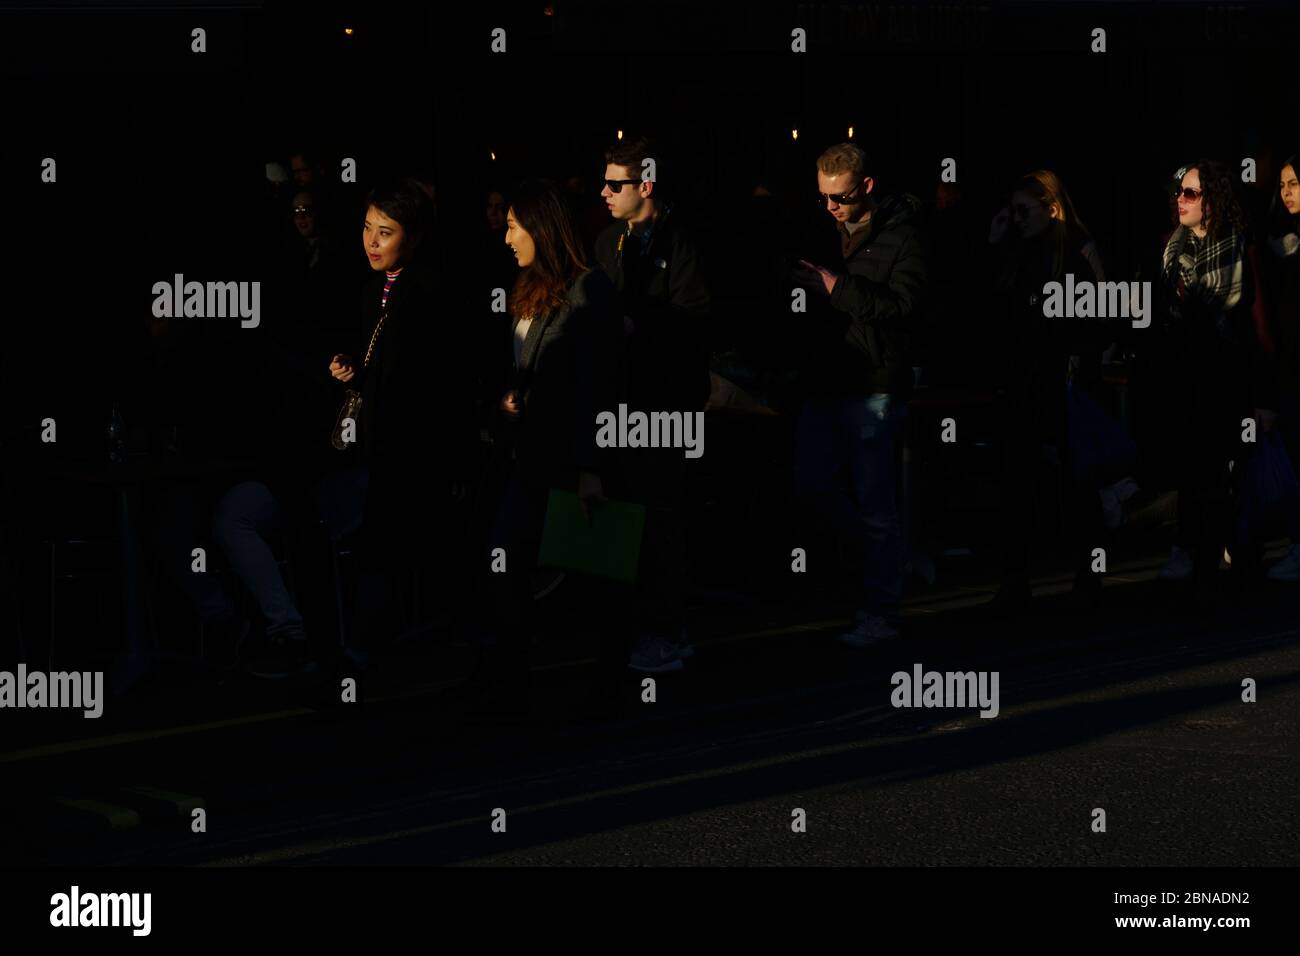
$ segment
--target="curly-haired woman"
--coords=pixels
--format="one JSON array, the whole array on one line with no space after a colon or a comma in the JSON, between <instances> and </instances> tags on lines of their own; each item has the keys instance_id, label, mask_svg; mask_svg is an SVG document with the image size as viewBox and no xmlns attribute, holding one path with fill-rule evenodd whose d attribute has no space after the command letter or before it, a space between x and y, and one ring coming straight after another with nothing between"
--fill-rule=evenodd
<instances>
[{"instance_id":1,"label":"curly-haired woman","mask_svg":"<svg viewBox=\"0 0 1300 956\"><path fill-rule=\"evenodd\" d=\"M1255 416L1249 371L1259 349L1253 310L1257 292L1248 251L1246 219L1235 195L1232 177L1222 164L1203 159L1182 170L1170 206L1175 227L1163 248L1160 283L1164 298L1164 338L1159 361L1156 429L1167 446L1178 492L1176 545L1158 577L1165 581L1196 577L1198 598L1211 601L1221 553L1229 536L1230 461L1240 457L1244 419Z\"/></svg>"}]
</instances>

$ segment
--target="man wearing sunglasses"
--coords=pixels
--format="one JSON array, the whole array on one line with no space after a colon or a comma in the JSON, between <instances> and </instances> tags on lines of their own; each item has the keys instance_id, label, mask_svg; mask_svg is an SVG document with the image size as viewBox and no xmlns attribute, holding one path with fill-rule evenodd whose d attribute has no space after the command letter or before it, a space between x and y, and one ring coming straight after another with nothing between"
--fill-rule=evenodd
<instances>
[{"instance_id":1,"label":"man wearing sunglasses","mask_svg":"<svg viewBox=\"0 0 1300 956\"><path fill-rule=\"evenodd\" d=\"M807 396L796 434L796 488L813 515L842 538L863 569L860 587L854 595L856 625L839 639L852 647L863 648L896 637L903 576L901 530L897 504L897 438L914 380L908 345L928 281L928 258L914 223L920 202L908 196L880 196L866 152L854 144L843 143L827 149L817 160L818 203L835 221L841 254L833 269L801 260L794 271L795 280L810 287L827 308L810 308L806 319L812 346L806 371Z\"/></svg>"},{"instance_id":2,"label":"man wearing sunglasses","mask_svg":"<svg viewBox=\"0 0 1300 956\"><path fill-rule=\"evenodd\" d=\"M629 411L694 413L703 410L710 391L707 321L712 297L702 268L700 248L676 204L670 201L664 187L672 184L660 155L646 138L630 136L606 150L603 196L614 222L597 238L595 258L614 284L621 304L626 336L626 394ZM684 519L686 460L682 449L640 448L623 451L627 498L647 505L636 612L640 632L628 663L632 669L647 673L680 670L691 649L685 638L684 587L688 560Z\"/></svg>"}]
</instances>

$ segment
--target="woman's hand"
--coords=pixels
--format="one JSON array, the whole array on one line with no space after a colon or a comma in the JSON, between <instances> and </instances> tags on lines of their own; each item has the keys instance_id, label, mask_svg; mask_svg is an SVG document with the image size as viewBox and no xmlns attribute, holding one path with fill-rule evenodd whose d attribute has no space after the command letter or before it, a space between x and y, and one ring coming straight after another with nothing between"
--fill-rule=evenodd
<instances>
[{"instance_id":1,"label":"woman's hand","mask_svg":"<svg viewBox=\"0 0 1300 956\"><path fill-rule=\"evenodd\" d=\"M501 412L510 418L516 418L519 416L521 409L516 391L512 389L503 396L499 405Z\"/></svg>"},{"instance_id":2,"label":"woman's hand","mask_svg":"<svg viewBox=\"0 0 1300 956\"><path fill-rule=\"evenodd\" d=\"M336 354L331 361L329 368L332 376L338 381L346 383L351 381L355 377L355 373L351 357L344 354Z\"/></svg>"},{"instance_id":3,"label":"woman's hand","mask_svg":"<svg viewBox=\"0 0 1300 956\"><path fill-rule=\"evenodd\" d=\"M578 493L579 505L588 524L592 523L592 513L598 505L608 500L603 493L603 487L600 477L596 474L580 470L578 477Z\"/></svg>"}]
</instances>

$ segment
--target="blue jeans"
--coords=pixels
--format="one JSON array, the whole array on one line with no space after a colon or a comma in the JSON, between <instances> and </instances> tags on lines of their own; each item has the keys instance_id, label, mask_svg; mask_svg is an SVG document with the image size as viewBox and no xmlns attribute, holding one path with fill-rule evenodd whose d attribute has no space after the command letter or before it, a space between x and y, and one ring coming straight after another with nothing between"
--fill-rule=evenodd
<instances>
[{"instance_id":1,"label":"blue jeans","mask_svg":"<svg viewBox=\"0 0 1300 956\"><path fill-rule=\"evenodd\" d=\"M302 632L303 622L282 577L267 539L282 526L281 506L268 487L260 482L248 481L234 486L217 503L213 520L213 535L220 545L236 575L252 595L265 621L267 636ZM337 539L358 529L362 519L368 473L364 465L350 470L326 475L311 491L312 498L330 536Z\"/></svg>"},{"instance_id":2,"label":"blue jeans","mask_svg":"<svg viewBox=\"0 0 1300 956\"><path fill-rule=\"evenodd\" d=\"M905 411L904 404L889 394L880 393L869 396L844 399L809 399L804 407L797 426L795 454L795 491L823 522L827 522L863 567L860 591L854 596L859 616L874 615L897 622L903 582L901 524L897 501L897 443Z\"/></svg>"}]
</instances>

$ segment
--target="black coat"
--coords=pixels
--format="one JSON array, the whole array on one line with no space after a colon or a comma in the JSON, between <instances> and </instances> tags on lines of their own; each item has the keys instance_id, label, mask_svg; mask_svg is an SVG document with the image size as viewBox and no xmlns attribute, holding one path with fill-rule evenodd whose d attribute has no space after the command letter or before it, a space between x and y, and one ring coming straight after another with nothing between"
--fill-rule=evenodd
<instances>
[{"instance_id":1,"label":"black coat","mask_svg":"<svg viewBox=\"0 0 1300 956\"><path fill-rule=\"evenodd\" d=\"M612 287L604 273L592 269L573 282L563 306L534 320L528 330L511 384L523 409L512 427L518 476L530 487L554 487L576 490L579 469L610 478L616 451L596 446L596 415L602 411L617 412L623 331Z\"/></svg>"},{"instance_id":2,"label":"black coat","mask_svg":"<svg viewBox=\"0 0 1300 956\"><path fill-rule=\"evenodd\" d=\"M896 196L883 200L868 226L852 235L840 224L841 262L829 268L841 274L830 296L829 309L811 312L813 343L806 376L810 395L841 398L884 392L906 397L911 393L913 376L911 355L917 319L927 297L930 272L929 255L915 222L920 203L910 197Z\"/></svg>"},{"instance_id":3,"label":"black coat","mask_svg":"<svg viewBox=\"0 0 1300 956\"><path fill-rule=\"evenodd\" d=\"M649 411L701 411L709 396L709 321L713 302L699 243L692 230L683 224L671 207L661 214L651 233L649 247L643 250L639 238L627 234L627 224L617 220L602 232L596 243L596 261L610 279L617 294L619 323L624 315L630 317L634 328L626 343L626 397L629 407Z\"/></svg>"},{"instance_id":4,"label":"black coat","mask_svg":"<svg viewBox=\"0 0 1300 956\"><path fill-rule=\"evenodd\" d=\"M449 309L437 273L416 263L406 267L389 294L388 313L367 367L361 368L367 345L378 321L384 280L382 272L368 283L362 293L363 338L351 354L359 375L350 385L361 390L362 406L357 425L357 449L343 454L358 455L369 465L370 477L363 521L364 536L379 552L402 560L416 550L440 548L437 538L449 515L451 482L469 477L476 459L478 435L474 417L473 388L466 331L459 310Z\"/></svg>"},{"instance_id":5,"label":"black coat","mask_svg":"<svg viewBox=\"0 0 1300 956\"><path fill-rule=\"evenodd\" d=\"M1100 388L1100 352L1116 333L1115 320L1060 317L1051 319L1044 313L1045 285L1050 282L1064 283L1066 275L1072 274L1077 282L1093 280L1094 270L1083 254L1084 238L1058 221L1051 222L1037 238L1012 242L995 255L994 289L987 316L993 325L991 338L997 343L991 379L1002 397L1004 418L1015 427L1023 428L1042 441L1059 441L1066 434L1066 391L1071 355L1081 358L1074 386L1095 394Z\"/></svg>"},{"instance_id":6,"label":"black coat","mask_svg":"<svg viewBox=\"0 0 1300 956\"><path fill-rule=\"evenodd\" d=\"M1284 257L1265 250L1260 257L1268 290L1268 299L1272 318L1271 329L1273 335L1274 353L1269 371L1275 404L1295 403L1300 395L1300 251Z\"/></svg>"}]
</instances>

